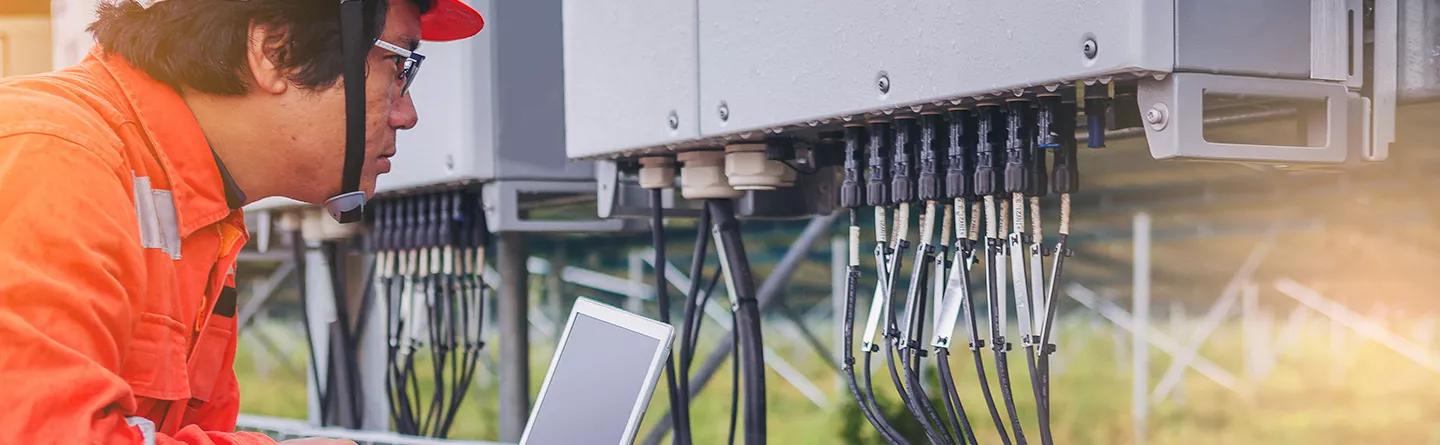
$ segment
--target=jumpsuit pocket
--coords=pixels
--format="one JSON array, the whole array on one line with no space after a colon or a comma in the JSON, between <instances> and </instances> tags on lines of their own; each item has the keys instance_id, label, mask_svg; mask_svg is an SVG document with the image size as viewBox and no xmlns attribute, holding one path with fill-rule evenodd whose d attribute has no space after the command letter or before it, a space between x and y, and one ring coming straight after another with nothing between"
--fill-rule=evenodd
<instances>
[{"instance_id":1,"label":"jumpsuit pocket","mask_svg":"<svg viewBox=\"0 0 1440 445\"><path fill-rule=\"evenodd\" d=\"M202 331L187 365L190 379L191 403L203 403L211 400L216 383L225 373L227 367L233 366L233 351L230 346L235 335L236 319L218 314L211 316L209 322Z\"/></svg>"},{"instance_id":2,"label":"jumpsuit pocket","mask_svg":"<svg viewBox=\"0 0 1440 445\"><path fill-rule=\"evenodd\" d=\"M135 397L175 401L189 399L191 394L187 362L188 339L183 325L171 317L147 312L142 314L122 363L120 375L131 387Z\"/></svg>"}]
</instances>

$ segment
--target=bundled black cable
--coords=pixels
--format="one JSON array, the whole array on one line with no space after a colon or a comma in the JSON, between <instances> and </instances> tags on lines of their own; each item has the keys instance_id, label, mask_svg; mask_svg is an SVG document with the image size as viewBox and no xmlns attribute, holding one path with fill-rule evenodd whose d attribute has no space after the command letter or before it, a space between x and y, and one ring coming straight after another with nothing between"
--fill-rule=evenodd
<instances>
[{"instance_id":1,"label":"bundled black cable","mask_svg":"<svg viewBox=\"0 0 1440 445\"><path fill-rule=\"evenodd\" d=\"M845 306L842 323L843 343L843 358L840 367L849 389L861 412L888 443L897 444L907 443L883 416L872 397L868 398L862 393L854 370L855 360L852 345L854 333L856 294L860 273L859 258L859 221L855 210L862 205L862 189L861 185L863 141L865 137L865 127L858 125L847 125L845 129L845 155L843 167L843 178L840 190L840 204L849 210L849 251L846 275ZM871 352L867 349L866 353L867 359Z\"/></svg>"},{"instance_id":2,"label":"bundled black cable","mask_svg":"<svg viewBox=\"0 0 1440 445\"><path fill-rule=\"evenodd\" d=\"M1030 333L1029 283L1025 276L1026 265L1023 239L1026 202L1023 194L1031 190L1030 182L1033 178L1030 171L1032 156L1030 146L1033 141L1031 137L1030 103L1028 99L1019 98L1008 101L1008 110L1004 191L1011 194L1012 226L1007 243L1002 245L1003 253L1010 263L1015 305L1022 338ZM1027 443L1015 404L1006 356L1011 344L1000 341L1005 332L1005 313L1002 305L998 315L1002 321L995 332L996 340L992 347L995 353L998 378L1001 394L1011 421L1011 426L1017 443L1022 445ZM997 275L999 288L1005 286L1003 273ZM999 230L1005 231L1004 225L1000 225ZM1002 294L997 301L1004 301Z\"/></svg>"},{"instance_id":3,"label":"bundled black cable","mask_svg":"<svg viewBox=\"0 0 1440 445\"><path fill-rule=\"evenodd\" d=\"M999 147L1003 142L1006 131L998 125L1004 117L997 104L991 103L981 103L979 107L980 116L977 128L978 138L974 178L976 195L983 197L986 233L985 247L986 255L986 288L990 319L992 349L998 358L1008 345L1005 341L1001 325L1003 314L1000 294L1004 285L998 262L1005 246L998 236L999 212L996 206L996 195L1001 193L1001 166L1003 162L1003 153ZM994 402L978 349L985 347L977 335L971 346L982 391L992 418L1003 443L1007 445L1011 443L1005 425ZM1003 370L997 369L1003 379L1008 379ZM979 331L972 326L972 332Z\"/></svg>"},{"instance_id":4,"label":"bundled black cable","mask_svg":"<svg viewBox=\"0 0 1440 445\"><path fill-rule=\"evenodd\" d=\"M652 213L651 226L654 252L655 288L661 321L667 324L671 323L670 304L668 284L665 279L666 266L663 212L663 188L650 189ZM691 443L689 428L689 402L688 392L682 392L682 386L677 381L674 353L666 357L665 374L669 402L672 408L671 418L675 436L674 443L686 445ZM680 380L686 379L686 374L682 374Z\"/></svg>"},{"instance_id":5,"label":"bundled black cable","mask_svg":"<svg viewBox=\"0 0 1440 445\"><path fill-rule=\"evenodd\" d=\"M1048 283L1044 293L1044 316L1039 329L1039 338L1034 342L1039 349L1036 368L1032 373L1036 375L1034 389L1037 402L1037 416L1043 444L1048 445L1053 443L1050 414L1049 373L1049 358L1055 351L1055 345L1051 343L1053 326L1057 310L1056 289L1062 275L1064 262L1072 253L1068 246L1068 238L1070 230L1071 193L1078 191L1079 186L1077 142L1075 135L1076 125L1076 105L1072 102L1061 102L1057 107L1056 136L1053 169L1051 175L1051 190L1060 194L1060 222L1058 239L1054 249L1055 255Z\"/></svg>"},{"instance_id":6,"label":"bundled black cable","mask_svg":"<svg viewBox=\"0 0 1440 445\"><path fill-rule=\"evenodd\" d=\"M943 197L952 199L956 237L954 261L948 261L941 287L935 297L940 303L933 342L942 390L942 398L946 405L952 430L956 431L971 445L976 445L977 440L958 393L949 361L949 346L959 309L963 309L967 317L971 317L966 326L973 331L974 321L969 306L969 266L973 251L973 243L967 236L969 209L965 200L974 198L974 181L975 122L969 109L962 108L949 109L945 156L945 175L941 190ZM948 232L942 229L942 243L949 237ZM971 342L976 341L972 332ZM947 212L947 221L952 220Z\"/></svg>"},{"instance_id":7,"label":"bundled black cable","mask_svg":"<svg viewBox=\"0 0 1440 445\"><path fill-rule=\"evenodd\" d=\"M740 370L743 385L745 413L745 443L753 445L766 443L765 367L763 353L763 342L757 298L754 280L740 234L740 225L735 213L734 203L727 199L711 199L706 202L714 222L713 233L730 293L734 297L735 320L733 327L738 340Z\"/></svg>"},{"instance_id":8,"label":"bundled black cable","mask_svg":"<svg viewBox=\"0 0 1440 445\"><path fill-rule=\"evenodd\" d=\"M375 203L371 246L376 252L378 286L385 297L387 312L387 391L390 397L391 417L398 431L405 434L441 437L448 435L478 366L483 343L484 270L488 231L477 191L471 188L424 195L394 198ZM430 360L431 383L429 394L422 393L416 361L422 354Z\"/></svg>"},{"instance_id":9,"label":"bundled black cable","mask_svg":"<svg viewBox=\"0 0 1440 445\"><path fill-rule=\"evenodd\" d=\"M684 324L681 332L679 348L679 367L678 391L684 398L686 404L688 405L690 398L689 380L691 364L695 353L695 344L703 315L704 302L700 301L701 276L708 247L709 216L708 209L703 209L697 225L697 232L691 260L689 276L691 280L687 290L683 312Z\"/></svg>"},{"instance_id":10,"label":"bundled black cable","mask_svg":"<svg viewBox=\"0 0 1440 445\"><path fill-rule=\"evenodd\" d=\"M896 179L892 190L895 200L902 203L914 201L917 197L915 190L919 191L918 198L925 201L920 228L920 236L905 302L906 319L899 343L904 371L905 385L899 389L908 392L918 419L934 441L941 443L956 443L961 432L957 429L949 432L940 418L919 378L926 351L921 343L928 305L929 275L936 253L933 237L935 218L935 200L938 196L938 171L935 153L940 137L938 114L925 116L927 125L917 125L915 119L897 119L895 157L897 161L892 164ZM902 163L899 159L919 159L918 188L909 184L909 169L915 167L916 163ZM908 174L900 175L901 170Z\"/></svg>"}]
</instances>

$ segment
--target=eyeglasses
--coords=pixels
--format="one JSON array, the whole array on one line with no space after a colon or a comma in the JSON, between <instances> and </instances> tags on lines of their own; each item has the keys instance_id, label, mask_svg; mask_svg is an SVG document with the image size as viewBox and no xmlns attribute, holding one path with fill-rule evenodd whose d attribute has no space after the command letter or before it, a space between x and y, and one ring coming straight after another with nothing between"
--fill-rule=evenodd
<instances>
[{"instance_id":1,"label":"eyeglasses","mask_svg":"<svg viewBox=\"0 0 1440 445\"><path fill-rule=\"evenodd\" d=\"M377 39L374 44L377 47L395 54L405 59L397 62L398 68L397 82L403 82L402 87L402 96L408 94L408 90L417 75L425 56L418 53L388 42Z\"/></svg>"}]
</instances>

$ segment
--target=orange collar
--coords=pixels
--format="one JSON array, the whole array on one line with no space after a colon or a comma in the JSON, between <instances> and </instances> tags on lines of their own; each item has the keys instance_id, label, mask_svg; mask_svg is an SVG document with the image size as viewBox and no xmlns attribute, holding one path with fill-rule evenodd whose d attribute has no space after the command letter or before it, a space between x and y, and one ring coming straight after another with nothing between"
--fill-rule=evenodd
<instances>
[{"instance_id":1,"label":"orange collar","mask_svg":"<svg viewBox=\"0 0 1440 445\"><path fill-rule=\"evenodd\" d=\"M239 189L227 190L234 183L225 179L229 174L224 173L191 110L174 88L154 79L119 56L105 53L97 46L82 63L90 69L107 74L116 82L119 92L129 104L138 125L149 140L154 154L169 180L174 198L181 237L187 237L196 230L219 222L236 210L227 204L227 193L236 194Z\"/></svg>"}]
</instances>

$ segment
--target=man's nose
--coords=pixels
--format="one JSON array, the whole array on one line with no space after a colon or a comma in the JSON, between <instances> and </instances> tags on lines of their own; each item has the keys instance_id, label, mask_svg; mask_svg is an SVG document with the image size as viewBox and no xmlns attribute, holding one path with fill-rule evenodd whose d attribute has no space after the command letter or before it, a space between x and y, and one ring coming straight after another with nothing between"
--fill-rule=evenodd
<instances>
[{"instance_id":1,"label":"man's nose","mask_svg":"<svg viewBox=\"0 0 1440 445\"><path fill-rule=\"evenodd\" d=\"M411 95L407 93L399 97L398 104L392 110L389 123L391 127L400 130L408 130L414 128L418 123L418 114Z\"/></svg>"}]
</instances>

